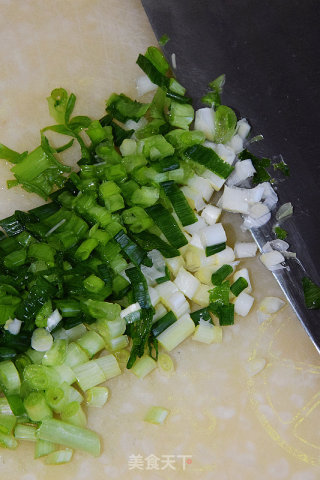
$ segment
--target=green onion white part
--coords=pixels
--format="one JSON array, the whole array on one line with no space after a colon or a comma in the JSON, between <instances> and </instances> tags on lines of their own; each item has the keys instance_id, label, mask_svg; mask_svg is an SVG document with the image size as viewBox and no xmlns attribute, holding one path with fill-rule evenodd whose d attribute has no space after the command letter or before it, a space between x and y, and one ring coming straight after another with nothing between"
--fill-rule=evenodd
<instances>
[{"instance_id":1,"label":"green onion white part","mask_svg":"<svg viewBox=\"0 0 320 480\"><path fill-rule=\"evenodd\" d=\"M257 246L255 242L236 242L234 246L234 250L235 256L236 259L254 257L256 254L257 250Z\"/></svg>"},{"instance_id":2,"label":"green onion white part","mask_svg":"<svg viewBox=\"0 0 320 480\"><path fill-rule=\"evenodd\" d=\"M108 388L104 387L94 387L86 391L86 402L89 407L97 407L101 408L107 402L109 394L109 392Z\"/></svg>"},{"instance_id":3,"label":"green onion white part","mask_svg":"<svg viewBox=\"0 0 320 480\"><path fill-rule=\"evenodd\" d=\"M22 323L23 322L19 320L15 318L16 319L9 319L5 324L4 329L6 330L13 335L15 335L19 334L21 327Z\"/></svg>"},{"instance_id":4,"label":"green onion white part","mask_svg":"<svg viewBox=\"0 0 320 480\"><path fill-rule=\"evenodd\" d=\"M282 309L285 304L285 302L281 299L277 297L265 297L261 302L257 311L257 318L259 323L263 323L261 322L268 320L276 313L281 309Z\"/></svg>"},{"instance_id":5,"label":"green onion white part","mask_svg":"<svg viewBox=\"0 0 320 480\"><path fill-rule=\"evenodd\" d=\"M235 301L234 302L235 313L244 317L247 316L252 307L254 301L254 297L244 292L241 292L237 297Z\"/></svg>"},{"instance_id":6,"label":"green onion white part","mask_svg":"<svg viewBox=\"0 0 320 480\"><path fill-rule=\"evenodd\" d=\"M261 262L271 271L283 268L282 264L285 260L284 256L279 252L275 250L273 250L262 254L260 257Z\"/></svg>"},{"instance_id":7,"label":"green onion white part","mask_svg":"<svg viewBox=\"0 0 320 480\"><path fill-rule=\"evenodd\" d=\"M62 317L57 308L56 310L54 310L52 314L48 317L47 321L47 325L46 329L50 332L54 329L55 329L62 319Z\"/></svg>"},{"instance_id":8,"label":"green onion white part","mask_svg":"<svg viewBox=\"0 0 320 480\"><path fill-rule=\"evenodd\" d=\"M194 129L202 131L205 135L206 139L212 141L214 140L215 124L214 116L215 116L214 110L211 108L200 108L195 113L195 122Z\"/></svg>"},{"instance_id":9,"label":"green onion white part","mask_svg":"<svg viewBox=\"0 0 320 480\"><path fill-rule=\"evenodd\" d=\"M162 407L160 407L154 406L149 409L145 417L144 416L144 421L150 423L157 425L163 424L169 413L169 410Z\"/></svg>"},{"instance_id":10,"label":"green onion white part","mask_svg":"<svg viewBox=\"0 0 320 480\"><path fill-rule=\"evenodd\" d=\"M52 336L46 329L42 328L37 328L39 329L34 330L31 340L31 347L35 350L41 352L45 352L49 350L52 346L53 342L53 338Z\"/></svg>"},{"instance_id":11,"label":"green onion white part","mask_svg":"<svg viewBox=\"0 0 320 480\"><path fill-rule=\"evenodd\" d=\"M280 206L276 213L276 220L279 221L277 222L282 221L292 216L293 214L293 207L291 201Z\"/></svg>"}]
</instances>

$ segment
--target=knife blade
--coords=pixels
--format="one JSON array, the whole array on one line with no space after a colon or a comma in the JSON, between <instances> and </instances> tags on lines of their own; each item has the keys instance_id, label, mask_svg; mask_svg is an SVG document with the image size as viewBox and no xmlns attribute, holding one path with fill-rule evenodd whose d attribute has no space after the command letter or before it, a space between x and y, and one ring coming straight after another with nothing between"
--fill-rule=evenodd
<instances>
[{"instance_id":1,"label":"knife blade","mask_svg":"<svg viewBox=\"0 0 320 480\"><path fill-rule=\"evenodd\" d=\"M290 169L290 177L278 185L279 205L291 201L294 206L294 216L286 221L285 226L290 244L290 249L296 252L298 260L287 259L289 269L277 270L273 274L307 333L320 353L320 312L306 309L301 281L303 276L309 276L320 285L320 260L319 247L320 229L319 214L320 200L317 184L320 180L320 164L318 160L320 116L320 65L318 59L320 4L317 0L308 0L302 3L298 0L272 0L266 3L255 0L197 0L141 0L157 39L166 33L171 40L162 48L169 61L174 52L177 64L175 74L193 99L195 107L201 107L200 99L205 93L205 85L224 72L227 80L223 96L224 103L248 118L253 127L253 133L263 133L265 140L249 147L253 153L263 157L281 154ZM250 230L261 251L264 244L273 238L271 234L275 221L274 213L269 222L261 228Z\"/></svg>"}]
</instances>

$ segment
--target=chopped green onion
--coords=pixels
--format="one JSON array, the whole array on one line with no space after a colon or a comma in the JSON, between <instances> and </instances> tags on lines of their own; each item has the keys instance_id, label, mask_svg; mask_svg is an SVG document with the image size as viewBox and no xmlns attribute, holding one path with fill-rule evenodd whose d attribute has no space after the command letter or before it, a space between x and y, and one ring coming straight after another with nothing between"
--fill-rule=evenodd
<instances>
[{"instance_id":1,"label":"chopped green onion","mask_svg":"<svg viewBox=\"0 0 320 480\"><path fill-rule=\"evenodd\" d=\"M176 157L172 156L173 157L169 157L161 159L159 161L155 166L156 169L161 172L165 172L179 169L180 165L179 161Z\"/></svg>"},{"instance_id":2,"label":"chopped green onion","mask_svg":"<svg viewBox=\"0 0 320 480\"><path fill-rule=\"evenodd\" d=\"M172 126L186 130L188 130L189 126L192 122L194 118L194 110L191 104L181 102L186 98L180 96L180 97L176 94L167 93L168 96L173 97L178 101L171 100L170 110L169 115L169 122Z\"/></svg>"},{"instance_id":3,"label":"chopped green onion","mask_svg":"<svg viewBox=\"0 0 320 480\"><path fill-rule=\"evenodd\" d=\"M65 366L66 365L72 368L84 363L88 362L88 356L86 353L78 344L74 343L70 343L67 347L65 362Z\"/></svg>"},{"instance_id":4,"label":"chopped green onion","mask_svg":"<svg viewBox=\"0 0 320 480\"><path fill-rule=\"evenodd\" d=\"M281 161L278 163L273 164L274 171L275 170L280 170L285 176L289 176L290 175L290 171L288 165L283 161Z\"/></svg>"},{"instance_id":5,"label":"chopped green onion","mask_svg":"<svg viewBox=\"0 0 320 480\"><path fill-rule=\"evenodd\" d=\"M180 229L177 223L171 214L160 204L156 204L146 209L147 212L165 236L170 244L175 248L179 248L187 244L188 242L186 238Z\"/></svg>"},{"instance_id":6,"label":"chopped green onion","mask_svg":"<svg viewBox=\"0 0 320 480\"><path fill-rule=\"evenodd\" d=\"M14 449L18 446L18 442L16 440L13 436L14 435L8 435L0 432L0 446L5 448Z\"/></svg>"},{"instance_id":7,"label":"chopped green onion","mask_svg":"<svg viewBox=\"0 0 320 480\"><path fill-rule=\"evenodd\" d=\"M161 372L165 373L166 374L172 374L174 371L174 364L172 358L167 353L161 352L160 352L158 356L158 366Z\"/></svg>"},{"instance_id":8,"label":"chopped green onion","mask_svg":"<svg viewBox=\"0 0 320 480\"><path fill-rule=\"evenodd\" d=\"M212 107L213 105L218 107L221 103L221 99L220 96L222 92L224 83L225 83L225 75L223 74L216 78L216 79L209 83L210 91L200 100L204 103Z\"/></svg>"},{"instance_id":9,"label":"chopped green onion","mask_svg":"<svg viewBox=\"0 0 320 480\"><path fill-rule=\"evenodd\" d=\"M11 414L0 414L0 432L7 435L11 434L17 422L17 417Z\"/></svg>"},{"instance_id":10,"label":"chopped green onion","mask_svg":"<svg viewBox=\"0 0 320 480\"><path fill-rule=\"evenodd\" d=\"M219 244L208 246L207 245L205 252L206 250L206 255L207 257L215 254L226 249L226 243L224 242Z\"/></svg>"},{"instance_id":11,"label":"chopped green onion","mask_svg":"<svg viewBox=\"0 0 320 480\"><path fill-rule=\"evenodd\" d=\"M89 358L91 358L105 347L105 343L103 338L97 333L93 331L87 331L84 335L79 338L76 342L86 353Z\"/></svg>"},{"instance_id":12,"label":"chopped green onion","mask_svg":"<svg viewBox=\"0 0 320 480\"><path fill-rule=\"evenodd\" d=\"M53 344L53 338L51 334L44 328L38 328L33 331L31 342L31 345L33 349L40 352L44 352L49 351Z\"/></svg>"},{"instance_id":13,"label":"chopped green onion","mask_svg":"<svg viewBox=\"0 0 320 480\"><path fill-rule=\"evenodd\" d=\"M151 302L145 277L143 275L139 269L135 267L126 270L126 274L131 282L134 297L135 301L139 303L141 307L147 309L151 307Z\"/></svg>"},{"instance_id":14,"label":"chopped green onion","mask_svg":"<svg viewBox=\"0 0 320 480\"><path fill-rule=\"evenodd\" d=\"M132 100L128 97L123 94L118 95L116 94L112 94L107 101L107 105L106 110L115 118L121 122L125 122L126 120L131 119L137 121L145 114L149 107L149 104L145 104Z\"/></svg>"},{"instance_id":15,"label":"chopped green onion","mask_svg":"<svg viewBox=\"0 0 320 480\"><path fill-rule=\"evenodd\" d=\"M42 363L42 359L44 355L44 352L40 352L31 348L26 351L26 354L33 364L40 364Z\"/></svg>"},{"instance_id":16,"label":"chopped green onion","mask_svg":"<svg viewBox=\"0 0 320 480\"><path fill-rule=\"evenodd\" d=\"M160 277L156 278L156 283L159 284L163 283L167 281L170 281L170 273L168 268L166 265L165 270L165 275Z\"/></svg>"},{"instance_id":17,"label":"chopped green onion","mask_svg":"<svg viewBox=\"0 0 320 480\"><path fill-rule=\"evenodd\" d=\"M125 369L130 356L130 355L129 351L125 349L122 349L115 352L114 355L116 358L121 369L121 370Z\"/></svg>"},{"instance_id":18,"label":"chopped green onion","mask_svg":"<svg viewBox=\"0 0 320 480\"><path fill-rule=\"evenodd\" d=\"M37 435L38 439L45 440L54 443L64 445L64 446L85 451L95 456L100 455L100 440L97 434L90 430L73 425L54 419L45 419L41 424L37 431Z\"/></svg>"},{"instance_id":19,"label":"chopped green onion","mask_svg":"<svg viewBox=\"0 0 320 480\"><path fill-rule=\"evenodd\" d=\"M56 451L57 447L54 443L44 440L37 439L36 441L35 448L35 456L34 454L35 459L45 456L46 456L55 451Z\"/></svg>"},{"instance_id":20,"label":"chopped green onion","mask_svg":"<svg viewBox=\"0 0 320 480\"><path fill-rule=\"evenodd\" d=\"M92 317L96 318L100 318L108 320L112 320L118 317L122 308L117 304L108 303L108 302L97 301L89 299L84 302L84 304L88 310L88 312Z\"/></svg>"},{"instance_id":21,"label":"chopped green onion","mask_svg":"<svg viewBox=\"0 0 320 480\"><path fill-rule=\"evenodd\" d=\"M153 135L142 140L143 148L143 154L152 161L162 159L166 157L172 156L174 153L174 149L172 145L161 135Z\"/></svg>"},{"instance_id":22,"label":"chopped green onion","mask_svg":"<svg viewBox=\"0 0 320 480\"><path fill-rule=\"evenodd\" d=\"M152 326L152 322L154 310L151 308L143 308L141 314L141 318L137 321L129 325L128 326L128 332L132 339L133 343L129 359L127 364L127 368L130 369L133 365L135 361L137 356L141 357L144 353L146 343L150 334Z\"/></svg>"},{"instance_id":23,"label":"chopped green onion","mask_svg":"<svg viewBox=\"0 0 320 480\"><path fill-rule=\"evenodd\" d=\"M131 369L131 370L138 378L142 379L148 374L155 368L156 368L157 363L154 359L147 355L143 355L142 357L137 360L136 361Z\"/></svg>"},{"instance_id":24,"label":"chopped green onion","mask_svg":"<svg viewBox=\"0 0 320 480\"><path fill-rule=\"evenodd\" d=\"M129 229L134 233L139 233L145 230L153 225L153 222L147 214L142 208L138 206L134 206L134 207L127 209L122 212L122 218L124 223L129 226Z\"/></svg>"},{"instance_id":25,"label":"chopped green onion","mask_svg":"<svg viewBox=\"0 0 320 480\"><path fill-rule=\"evenodd\" d=\"M141 234L135 234L135 238L140 245L146 250L150 251L155 249L159 251L165 258L170 258L177 257L181 254L178 249L170 245L157 236L149 232L144 232Z\"/></svg>"},{"instance_id":26,"label":"chopped green onion","mask_svg":"<svg viewBox=\"0 0 320 480\"><path fill-rule=\"evenodd\" d=\"M147 57L140 54L138 57L137 62L136 62L140 68L144 71L151 81L153 83L166 90L169 88L169 78L167 77L154 66L154 65Z\"/></svg>"},{"instance_id":27,"label":"chopped green onion","mask_svg":"<svg viewBox=\"0 0 320 480\"><path fill-rule=\"evenodd\" d=\"M215 272L212 274L211 279L213 285L221 285L224 280L233 272L233 269L231 265L226 264L221 267Z\"/></svg>"},{"instance_id":28,"label":"chopped green onion","mask_svg":"<svg viewBox=\"0 0 320 480\"><path fill-rule=\"evenodd\" d=\"M109 392L108 388L104 387L94 387L86 391L86 402L88 406L93 407L101 407L107 402L109 394Z\"/></svg>"},{"instance_id":29,"label":"chopped green onion","mask_svg":"<svg viewBox=\"0 0 320 480\"><path fill-rule=\"evenodd\" d=\"M217 175L221 178L226 179L235 168L224 161L211 149L202 145L194 145L184 150L184 156L201 165L202 165Z\"/></svg>"},{"instance_id":30,"label":"chopped green onion","mask_svg":"<svg viewBox=\"0 0 320 480\"><path fill-rule=\"evenodd\" d=\"M42 365L38 365L35 364L26 366L23 374L24 376L24 380L26 380L32 389L42 391L40 390L45 390L50 387L58 384L60 380L58 373L52 368Z\"/></svg>"},{"instance_id":31,"label":"chopped green onion","mask_svg":"<svg viewBox=\"0 0 320 480\"><path fill-rule=\"evenodd\" d=\"M221 326L229 325L233 325L234 323L234 305L230 303L231 304L219 306L218 314L219 322Z\"/></svg>"},{"instance_id":32,"label":"chopped green onion","mask_svg":"<svg viewBox=\"0 0 320 480\"><path fill-rule=\"evenodd\" d=\"M19 394L20 392L21 381L20 380L19 374L13 362L9 360L0 362L0 386L2 391L7 395L12 395Z\"/></svg>"},{"instance_id":33,"label":"chopped green onion","mask_svg":"<svg viewBox=\"0 0 320 480\"><path fill-rule=\"evenodd\" d=\"M225 281L219 285L214 287L213 289L209 291L210 295L210 300L211 304L215 305L227 305L229 302L230 282L229 281ZM213 308L212 305L209 306Z\"/></svg>"},{"instance_id":34,"label":"chopped green onion","mask_svg":"<svg viewBox=\"0 0 320 480\"><path fill-rule=\"evenodd\" d=\"M62 299L64 300L56 300L55 303L63 318L64 317L77 317L80 315L81 311L80 305L78 301L74 300Z\"/></svg>"},{"instance_id":35,"label":"chopped green onion","mask_svg":"<svg viewBox=\"0 0 320 480\"><path fill-rule=\"evenodd\" d=\"M194 335L192 336L192 340L197 341L201 343L209 344L213 343L215 336L215 328L216 328L212 323L206 322L207 323L201 322L203 323L200 323L196 326Z\"/></svg>"},{"instance_id":36,"label":"chopped green onion","mask_svg":"<svg viewBox=\"0 0 320 480\"><path fill-rule=\"evenodd\" d=\"M0 397L0 415L13 415L13 413L11 409L7 399L5 398L7 397Z\"/></svg>"},{"instance_id":37,"label":"chopped green onion","mask_svg":"<svg viewBox=\"0 0 320 480\"><path fill-rule=\"evenodd\" d=\"M166 350L170 352L172 350L184 340L193 333L195 328L194 323L189 314L185 314L160 334L157 338L160 345Z\"/></svg>"},{"instance_id":38,"label":"chopped green onion","mask_svg":"<svg viewBox=\"0 0 320 480\"><path fill-rule=\"evenodd\" d=\"M99 242L94 238L89 238L85 240L81 243L81 244L77 249L75 253L75 256L78 260L83 261L89 258L89 257L92 252L97 246Z\"/></svg>"},{"instance_id":39,"label":"chopped green onion","mask_svg":"<svg viewBox=\"0 0 320 480\"><path fill-rule=\"evenodd\" d=\"M119 317L119 318L112 321L104 322L104 327L102 332L101 330L101 334L104 334L107 341L116 338L125 333L127 319L125 318Z\"/></svg>"},{"instance_id":40,"label":"chopped green onion","mask_svg":"<svg viewBox=\"0 0 320 480\"><path fill-rule=\"evenodd\" d=\"M32 425L28 425L18 424L15 429L14 434L15 438L28 441L36 442L37 438L36 437L36 433L37 427Z\"/></svg>"},{"instance_id":41,"label":"chopped green onion","mask_svg":"<svg viewBox=\"0 0 320 480\"><path fill-rule=\"evenodd\" d=\"M0 144L0 158L3 159L4 159L12 163L18 163L21 159L21 154L10 149L4 145L2 144Z\"/></svg>"},{"instance_id":42,"label":"chopped green onion","mask_svg":"<svg viewBox=\"0 0 320 480\"><path fill-rule=\"evenodd\" d=\"M164 34L159 40L159 45L161 46L165 46L168 42L170 40L167 34Z\"/></svg>"},{"instance_id":43,"label":"chopped green onion","mask_svg":"<svg viewBox=\"0 0 320 480\"><path fill-rule=\"evenodd\" d=\"M121 371L119 366L117 360L114 355L110 354L97 358L95 361L103 372L107 380L108 379L109 379L121 374Z\"/></svg>"},{"instance_id":44,"label":"chopped green onion","mask_svg":"<svg viewBox=\"0 0 320 480\"><path fill-rule=\"evenodd\" d=\"M287 231L278 226L275 226L274 228L274 232L279 239L284 240L286 239L288 234Z\"/></svg>"},{"instance_id":45,"label":"chopped green onion","mask_svg":"<svg viewBox=\"0 0 320 480\"><path fill-rule=\"evenodd\" d=\"M177 184L172 181L162 182L161 185L167 196L169 198L176 213L183 226L186 226L197 222L197 219L193 211L189 205L183 193L180 189Z\"/></svg>"},{"instance_id":46,"label":"chopped green onion","mask_svg":"<svg viewBox=\"0 0 320 480\"><path fill-rule=\"evenodd\" d=\"M61 417L62 421L81 427L85 427L87 424L87 419L85 414L80 405L77 401L74 401L66 405L61 413Z\"/></svg>"},{"instance_id":47,"label":"chopped green onion","mask_svg":"<svg viewBox=\"0 0 320 480\"><path fill-rule=\"evenodd\" d=\"M219 144L220 143L225 143L229 141L232 137L234 135L237 123L237 117L232 109L224 105L219 105L215 112L215 126L214 141Z\"/></svg>"},{"instance_id":48,"label":"chopped green onion","mask_svg":"<svg viewBox=\"0 0 320 480\"><path fill-rule=\"evenodd\" d=\"M253 184L257 184L265 182L269 182L271 180L271 176L269 174L266 169L271 166L271 161L266 158L259 158L254 155L245 149L238 155L240 160L250 159L256 171L253 177Z\"/></svg>"},{"instance_id":49,"label":"chopped green onion","mask_svg":"<svg viewBox=\"0 0 320 480\"><path fill-rule=\"evenodd\" d=\"M158 201L159 197L159 192L158 188L154 187L143 186L140 188L135 190L132 196L131 197L131 202L135 205L141 206L141 207L145 208L154 204Z\"/></svg>"},{"instance_id":50,"label":"chopped green onion","mask_svg":"<svg viewBox=\"0 0 320 480\"><path fill-rule=\"evenodd\" d=\"M32 421L38 422L44 420L45 418L52 417L52 412L45 399L44 393L40 392L32 392L24 399L24 405L27 413L29 417Z\"/></svg>"},{"instance_id":51,"label":"chopped green onion","mask_svg":"<svg viewBox=\"0 0 320 480\"><path fill-rule=\"evenodd\" d=\"M240 277L231 285L230 290L233 294L233 295L237 296L244 290L248 287L248 283L246 279L244 277Z\"/></svg>"},{"instance_id":52,"label":"chopped green onion","mask_svg":"<svg viewBox=\"0 0 320 480\"><path fill-rule=\"evenodd\" d=\"M307 308L310 309L319 309L320 307L320 287L314 283L311 279L307 277L303 277L302 282L303 289L305 302Z\"/></svg>"},{"instance_id":53,"label":"chopped green onion","mask_svg":"<svg viewBox=\"0 0 320 480\"><path fill-rule=\"evenodd\" d=\"M59 465L67 463L71 461L73 453L73 450L69 449L62 449L64 450L60 450L54 451L45 456L45 464L48 465Z\"/></svg>"},{"instance_id":54,"label":"chopped green onion","mask_svg":"<svg viewBox=\"0 0 320 480\"><path fill-rule=\"evenodd\" d=\"M70 367L64 363L62 365L58 365L54 367L54 369L57 373L59 376L61 382L64 382L70 385L76 381L76 379L74 373Z\"/></svg>"},{"instance_id":55,"label":"chopped green onion","mask_svg":"<svg viewBox=\"0 0 320 480\"><path fill-rule=\"evenodd\" d=\"M82 364L78 365L73 368L75 374L79 385L83 391L85 391L102 383L107 379L103 371L97 362L92 360Z\"/></svg>"},{"instance_id":56,"label":"chopped green onion","mask_svg":"<svg viewBox=\"0 0 320 480\"><path fill-rule=\"evenodd\" d=\"M66 340L60 339L56 339L58 340L55 340L51 348L45 352L45 356L44 354L42 361L42 364L48 366L54 366L61 365L64 363L66 355L66 350L67 344Z\"/></svg>"},{"instance_id":57,"label":"chopped green onion","mask_svg":"<svg viewBox=\"0 0 320 480\"><path fill-rule=\"evenodd\" d=\"M171 325L175 322L177 321L177 317L175 316L173 312L169 312L166 314L154 323L152 327L152 334L156 337L159 335Z\"/></svg>"},{"instance_id":58,"label":"chopped green onion","mask_svg":"<svg viewBox=\"0 0 320 480\"><path fill-rule=\"evenodd\" d=\"M115 239L125 253L128 257L134 264L138 266L142 263L150 267L152 264L151 260L147 256L146 252L139 246L137 245L125 234L122 229L115 237Z\"/></svg>"},{"instance_id":59,"label":"chopped green onion","mask_svg":"<svg viewBox=\"0 0 320 480\"><path fill-rule=\"evenodd\" d=\"M186 92L186 89L174 78L170 78L170 91L177 94L177 95L184 96Z\"/></svg>"},{"instance_id":60,"label":"chopped green onion","mask_svg":"<svg viewBox=\"0 0 320 480\"><path fill-rule=\"evenodd\" d=\"M61 413L66 405L69 401L69 394L70 386L63 382L60 386L49 387L45 392L45 398L48 405L53 411L57 413Z\"/></svg>"},{"instance_id":61,"label":"chopped green onion","mask_svg":"<svg viewBox=\"0 0 320 480\"><path fill-rule=\"evenodd\" d=\"M218 300L214 303L210 303L208 308L209 308L212 313L218 317L220 325L222 326L229 325L233 325L234 323L234 304L230 303L224 303L226 304L221 303L221 300ZM226 298L222 300L226 302ZM220 287L215 287L218 288Z\"/></svg>"},{"instance_id":62,"label":"chopped green onion","mask_svg":"<svg viewBox=\"0 0 320 480\"><path fill-rule=\"evenodd\" d=\"M202 308L190 314L190 316L192 319L195 325L198 325L200 321L212 322L212 319L208 309L206 308Z\"/></svg>"},{"instance_id":63,"label":"chopped green onion","mask_svg":"<svg viewBox=\"0 0 320 480\"><path fill-rule=\"evenodd\" d=\"M27 253L25 249L21 249L13 252L5 256L3 260L4 266L12 270L20 267L26 263L27 255Z\"/></svg>"},{"instance_id":64,"label":"chopped green onion","mask_svg":"<svg viewBox=\"0 0 320 480\"><path fill-rule=\"evenodd\" d=\"M166 408L154 406L149 409L145 417L144 416L144 421L150 423L157 425L163 424L169 413L169 410L165 409Z\"/></svg>"}]
</instances>

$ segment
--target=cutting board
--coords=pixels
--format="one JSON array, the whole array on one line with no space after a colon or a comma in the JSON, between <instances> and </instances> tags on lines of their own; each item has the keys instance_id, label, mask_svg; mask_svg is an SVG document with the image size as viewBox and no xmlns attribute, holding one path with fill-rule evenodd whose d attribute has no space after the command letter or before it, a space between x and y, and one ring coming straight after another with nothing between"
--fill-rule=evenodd
<instances>
[{"instance_id":1,"label":"cutting board","mask_svg":"<svg viewBox=\"0 0 320 480\"><path fill-rule=\"evenodd\" d=\"M236 318L235 325L224 328L223 343L207 346L188 340L172 353L176 369L174 376L166 377L156 370L142 381L129 372L108 382L112 394L104 409L91 409L88 414L89 426L102 436L103 454L97 459L77 452L70 464L58 467L49 467L33 459L33 445L20 445L16 451L0 449L0 477L14 480L89 479L136 479L267 480L317 480L320 476L320 436L319 432L320 378L319 357L289 305L267 322L259 324L256 313L260 302L267 295L283 297L272 276L256 258L242 264L250 269L255 301L253 310L247 318ZM76 113L99 118L104 114L104 102L113 91L135 97L135 78L140 74L135 62L137 55L156 41L139 0L55 0L30 0L26 2L0 0L0 60L1 68L0 97L0 141L17 151L31 150L39 144L39 129L51 123L45 99L53 88L62 86L77 95ZM9 166L2 162L0 166L0 218L9 215L16 209L28 209L43 203L38 198L17 188L6 190L6 180L11 177ZM171 413L162 427L147 424L142 420L149 407L156 405L168 408ZM233 246L235 238L248 239L239 229L240 220L236 215L225 216L229 245ZM266 367L255 376L249 376L248 369L249 360L266 360ZM73 165L78 155L76 149L68 160Z\"/></svg>"}]
</instances>

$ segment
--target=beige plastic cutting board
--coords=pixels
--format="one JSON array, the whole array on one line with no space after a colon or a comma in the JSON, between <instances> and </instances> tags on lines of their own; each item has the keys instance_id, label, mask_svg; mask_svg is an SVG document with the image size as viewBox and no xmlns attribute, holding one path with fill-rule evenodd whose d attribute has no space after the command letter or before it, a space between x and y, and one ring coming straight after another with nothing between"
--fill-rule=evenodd
<instances>
[{"instance_id":1,"label":"beige plastic cutting board","mask_svg":"<svg viewBox=\"0 0 320 480\"><path fill-rule=\"evenodd\" d=\"M33 445L20 445L16 451L0 450L0 478L14 480L87 480L126 479L277 480L316 480L320 478L320 435L319 431L320 377L319 357L289 306L271 320L261 325L257 321L256 308L265 295L282 296L271 274L255 258L249 263L254 290L255 305L248 318L237 318L234 326L225 328L223 344L207 346L188 340L173 352L176 368L174 376L168 378L155 371L142 382L129 372L108 382L112 397L103 409L89 411L89 426L97 431L103 439L103 453L98 459L76 452L71 465L48 467L33 459ZM39 129L51 123L45 99L53 88L62 86L78 96L76 112L99 118L104 114L104 101L113 91L135 95L135 79L140 72L135 63L137 55L156 42L139 0L0 0L0 141L17 151L32 150L39 142ZM12 176L3 161L0 165L0 218L9 215L16 209L27 209L42 203L39 199L18 189L6 190L6 180ZM144 423L143 418L148 408L158 404L171 410L166 424L160 427ZM257 375L249 378L246 367L250 358L266 359L266 367ZM239 222L236 216L228 215L228 242L232 247Z\"/></svg>"}]
</instances>

